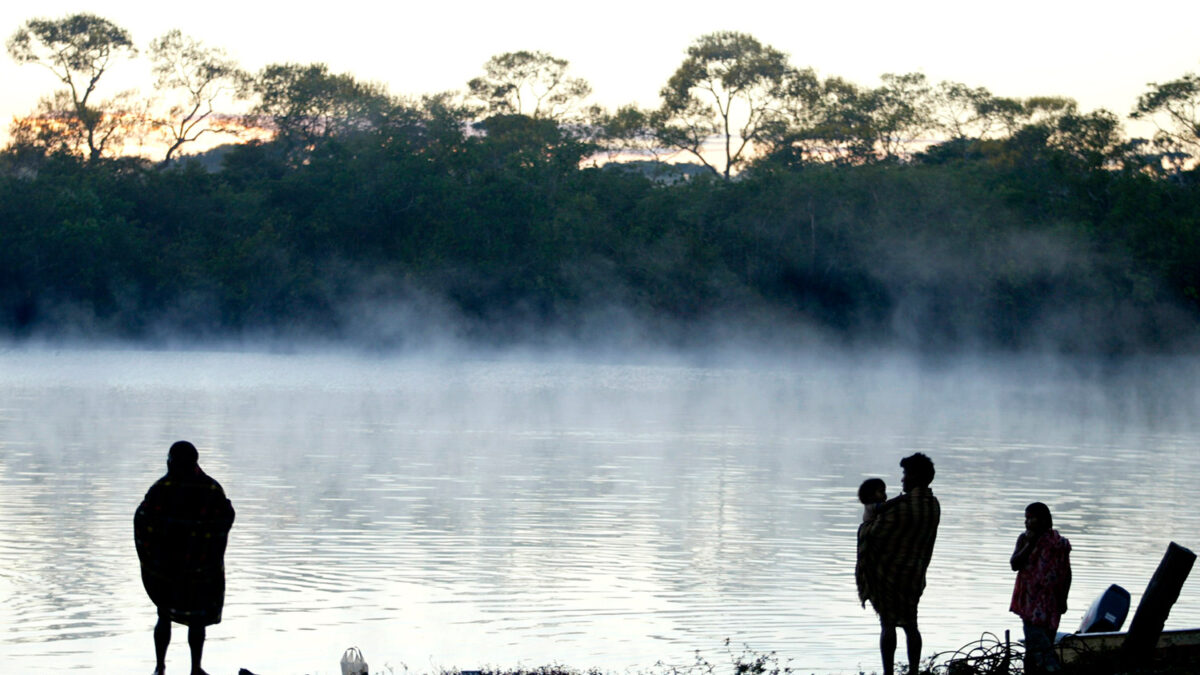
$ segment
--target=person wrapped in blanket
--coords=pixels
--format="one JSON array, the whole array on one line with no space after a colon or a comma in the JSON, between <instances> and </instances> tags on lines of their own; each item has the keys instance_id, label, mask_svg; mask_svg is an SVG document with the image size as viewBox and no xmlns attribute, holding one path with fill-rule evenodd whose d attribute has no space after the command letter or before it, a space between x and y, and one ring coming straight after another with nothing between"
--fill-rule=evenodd
<instances>
[{"instance_id":1,"label":"person wrapped in blanket","mask_svg":"<svg viewBox=\"0 0 1200 675\"><path fill-rule=\"evenodd\" d=\"M1017 575L1009 610L1022 618L1025 638L1024 673L1057 672L1060 668L1053 646L1062 614L1067 610L1067 601L1072 579L1070 561L1071 543L1053 528L1053 521L1048 505L1036 501L1025 508L1025 530L1018 537L1010 563Z\"/></svg>"},{"instance_id":2,"label":"person wrapped in blanket","mask_svg":"<svg viewBox=\"0 0 1200 675\"><path fill-rule=\"evenodd\" d=\"M157 675L165 672L165 657L170 640L172 622L187 625L193 675L204 675L201 660L207 626L221 622L225 585L223 557L235 514L232 505L217 482L202 471L198 464L198 452L191 442L179 441L170 446L167 462L168 472L150 487L134 516L134 534L144 588L157 608L158 620L154 630Z\"/></svg>"},{"instance_id":3,"label":"person wrapped in blanket","mask_svg":"<svg viewBox=\"0 0 1200 675\"><path fill-rule=\"evenodd\" d=\"M931 559L940 520L940 503L929 488L935 474L933 462L924 453L916 453L901 460L902 474L902 494L874 508L872 517L859 527L859 559L856 569L861 600L869 601L879 617L881 625L880 647L884 675L893 675L897 627L904 627L910 673L915 675L919 668L922 640L917 621L917 606L926 585L926 572Z\"/></svg>"}]
</instances>

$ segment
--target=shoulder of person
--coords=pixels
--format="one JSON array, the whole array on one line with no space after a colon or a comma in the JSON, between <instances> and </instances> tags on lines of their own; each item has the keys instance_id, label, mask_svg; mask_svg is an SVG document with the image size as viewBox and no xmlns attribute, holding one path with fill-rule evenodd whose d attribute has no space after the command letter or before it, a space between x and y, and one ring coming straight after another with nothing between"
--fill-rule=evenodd
<instances>
[{"instance_id":1,"label":"shoulder of person","mask_svg":"<svg viewBox=\"0 0 1200 675\"><path fill-rule=\"evenodd\" d=\"M206 488L214 490L221 491L222 488L219 482L211 476L202 470L199 470L196 477L198 482L202 483Z\"/></svg>"},{"instance_id":2,"label":"shoulder of person","mask_svg":"<svg viewBox=\"0 0 1200 675\"><path fill-rule=\"evenodd\" d=\"M168 473L158 479L148 488L145 496L148 498L159 493L170 486L172 479Z\"/></svg>"},{"instance_id":3,"label":"shoulder of person","mask_svg":"<svg viewBox=\"0 0 1200 675\"><path fill-rule=\"evenodd\" d=\"M1063 536L1056 530L1052 530L1054 537L1055 545L1068 552L1071 550L1071 545L1069 539Z\"/></svg>"}]
</instances>

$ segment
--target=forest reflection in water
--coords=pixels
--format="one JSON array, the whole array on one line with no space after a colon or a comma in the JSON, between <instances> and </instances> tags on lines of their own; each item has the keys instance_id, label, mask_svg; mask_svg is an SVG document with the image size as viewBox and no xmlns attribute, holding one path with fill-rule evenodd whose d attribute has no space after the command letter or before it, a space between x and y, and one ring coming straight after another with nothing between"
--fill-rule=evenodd
<instances>
[{"instance_id":1,"label":"forest reflection in water","mask_svg":"<svg viewBox=\"0 0 1200 675\"><path fill-rule=\"evenodd\" d=\"M1200 475L1200 362L1186 358L1103 364L1016 357L931 364L896 355L818 356L697 366L682 361L620 364L574 359L406 359L333 354L13 350L0 355L0 598L0 649L11 667L127 672L151 664L153 611L140 586L130 524L134 507L162 469L169 442L185 437L200 446L202 466L223 484L238 511L227 557L228 587L224 624L211 628L205 662L209 672L334 673L343 648L359 645L375 670L558 664L621 671L690 661L696 648L719 660L723 641L777 653L804 673L877 669L877 621L857 603L853 581L854 533L861 516L854 491L864 476L881 475L896 494L900 457L920 449L934 457L943 520L921 612L927 652L956 649L987 632L1020 627L1007 608L1013 577L1006 563L1028 501L1045 501L1074 548L1075 585L1063 628L1074 628L1090 601L1112 582L1124 585L1138 601L1169 540L1196 549L1200 515L1190 507ZM1200 625L1200 592L1190 583L1172 613L1167 628ZM177 644L169 661L186 664L186 645Z\"/></svg>"}]
</instances>

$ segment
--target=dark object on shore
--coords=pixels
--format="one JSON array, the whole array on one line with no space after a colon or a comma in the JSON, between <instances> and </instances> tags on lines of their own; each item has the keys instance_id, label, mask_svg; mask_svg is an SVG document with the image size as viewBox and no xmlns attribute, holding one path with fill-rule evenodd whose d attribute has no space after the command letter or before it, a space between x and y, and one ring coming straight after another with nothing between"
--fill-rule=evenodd
<instances>
[{"instance_id":1,"label":"dark object on shore","mask_svg":"<svg viewBox=\"0 0 1200 675\"><path fill-rule=\"evenodd\" d=\"M1081 633L1066 635L1056 645L1062 668L1061 675L1195 675L1200 672L1200 629L1163 631L1154 651L1147 657L1136 659L1126 658L1120 648L1126 637L1125 632ZM1011 675L1013 661L1020 662L1021 646L1010 642L1007 630L1003 639L993 633L984 633L979 640L966 645L954 652L943 652L933 655L929 661L932 673L943 675Z\"/></svg>"},{"instance_id":2,"label":"dark object on shore","mask_svg":"<svg viewBox=\"0 0 1200 675\"><path fill-rule=\"evenodd\" d=\"M978 641L968 644L952 654L945 653L933 655L930 660L931 664L945 659L945 671L946 675L1007 675L1011 672L1011 665L1013 654L1010 631L1006 630L1002 642L993 633L983 633ZM936 668L932 672L938 672Z\"/></svg>"},{"instance_id":3,"label":"dark object on shore","mask_svg":"<svg viewBox=\"0 0 1200 675\"><path fill-rule=\"evenodd\" d=\"M1123 648L1128 655L1138 657L1147 655L1155 648L1170 610L1178 598L1183 584L1192 568L1197 556L1191 551L1172 542L1150 581L1133 618Z\"/></svg>"},{"instance_id":4,"label":"dark object on shore","mask_svg":"<svg viewBox=\"0 0 1200 675\"><path fill-rule=\"evenodd\" d=\"M1131 602L1130 593L1119 585L1113 584L1095 600L1084 616L1077 633L1115 632L1120 630L1127 616Z\"/></svg>"},{"instance_id":5,"label":"dark object on shore","mask_svg":"<svg viewBox=\"0 0 1200 675\"><path fill-rule=\"evenodd\" d=\"M1177 659L1181 657L1195 659L1200 658L1200 629L1165 630L1160 633L1154 647L1149 654L1138 658L1128 658L1128 654L1121 649L1127 638L1127 632L1080 633L1067 635L1061 638L1056 644L1060 660L1064 663L1086 661L1093 657L1106 659L1112 663L1129 665L1149 661L1155 658L1165 658Z\"/></svg>"}]
</instances>

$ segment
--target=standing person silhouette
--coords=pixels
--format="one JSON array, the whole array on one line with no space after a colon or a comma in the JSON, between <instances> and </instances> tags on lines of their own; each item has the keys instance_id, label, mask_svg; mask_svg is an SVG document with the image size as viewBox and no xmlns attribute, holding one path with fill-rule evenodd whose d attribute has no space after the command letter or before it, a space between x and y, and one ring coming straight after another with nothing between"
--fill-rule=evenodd
<instances>
[{"instance_id":1,"label":"standing person silhouette","mask_svg":"<svg viewBox=\"0 0 1200 675\"><path fill-rule=\"evenodd\" d=\"M157 608L158 620L154 630L156 661L155 675L163 675L172 622L187 625L193 675L206 675L200 664L207 627L221 621L225 587L223 557L235 512L219 484L199 468L197 449L188 441L178 441L170 447L167 462L168 472L150 487L134 518L134 534L144 588Z\"/></svg>"},{"instance_id":2,"label":"standing person silhouette","mask_svg":"<svg viewBox=\"0 0 1200 675\"><path fill-rule=\"evenodd\" d=\"M1036 501L1026 506L1024 518L1025 529L1018 538L1009 564L1017 574L1009 610L1022 618L1025 638L1024 673L1056 672L1060 668L1053 647L1061 616L1067 610L1067 600L1072 580L1070 560L1071 543L1054 528L1051 512L1046 504Z\"/></svg>"},{"instance_id":3,"label":"standing person silhouette","mask_svg":"<svg viewBox=\"0 0 1200 675\"><path fill-rule=\"evenodd\" d=\"M880 646L884 675L894 675L894 658L897 640L896 627L903 627L905 631L910 674L918 674L922 641L917 622L917 607L926 584L926 570L930 562L940 520L940 504L929 488L935 474L933 462L924 453L916 453L901 460L902 474L902 494L879 507L874 518L860 526L860 548L865 547L871 552L861 569L865 581L863 593L879 616L881 627Z\"/></svg>"}]
</instances>

